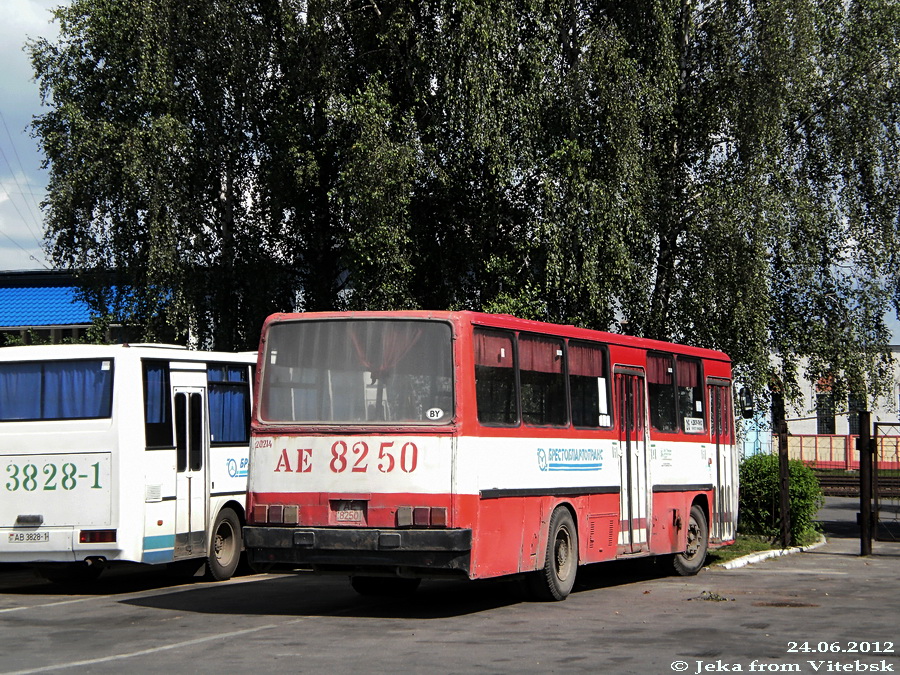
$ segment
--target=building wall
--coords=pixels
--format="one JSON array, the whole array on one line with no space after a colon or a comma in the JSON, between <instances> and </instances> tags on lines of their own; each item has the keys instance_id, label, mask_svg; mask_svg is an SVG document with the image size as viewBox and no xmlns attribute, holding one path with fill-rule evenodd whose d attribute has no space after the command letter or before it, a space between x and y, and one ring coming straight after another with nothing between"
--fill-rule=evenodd
<instances>
[{"instance_id":1,"label":"building wall","mask_svg":"<svg viewBox=\"0 0 900 675\"><path fill-rule=\"evenodd\" d=\"M857 428L851 428L853 419L850 413L850 400L838 401L834 407L834 433L826 435L820 434L817 383L806 381L801 383L803 398L797 406L789 406L786 412L793 456L806 458L817 454L827 460L831 454L846 456L846 448L855 448L855 442L851 437L857 433ZM890 347L894 362L891 395L868 402L872 423L900 423L900 345ZM773 436L771 426L771 414L766 413L752 420L739 420L739 431L744 457L773 450ZM880 433L900 436L900 424L896 427L884 427ZM859 453L854 453L847 458L852 462ZM818 435L818 439L801 439Z\"/></svg>"},{"instance_id":2,"label":"building wall","mask_svg":"<svg viewBox=\"0 0 900 675\"><path fill-rule=\"evenodd\" d=\"M818 397L820 393L815 382L806 381L802 383L803 400L797 407L789 407L787 411L788 427L789 433L796 435L814 435L826 432L827 423L820 424L820 414L824 417L829 417L827 409L823 410L821 403L828 403ZM867 401L872 422L898 422L898 405L900 405L900 346L890 346L893 358L893 382L890 396ZM854 415L851 409L852 402L846 399L833 401L834 425L833 434L842 436L858 434L858 424L854 423Z\"/></svg>"}]
</instances>

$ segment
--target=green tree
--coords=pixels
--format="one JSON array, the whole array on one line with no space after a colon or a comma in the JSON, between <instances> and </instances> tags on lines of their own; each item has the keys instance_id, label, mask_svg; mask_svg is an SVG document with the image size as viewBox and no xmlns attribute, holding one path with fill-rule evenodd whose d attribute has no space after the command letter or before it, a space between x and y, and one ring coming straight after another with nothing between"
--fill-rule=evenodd
<instances>
[{"instance_id":1,"label":"green tree","mask_svg":"<svg viewBox=\"0 0 900 675\"><path fill-rule=\"evenodd\" d=\"M267 19L252 2L226 2L152 0L140 3L111 3L98 0L78 0L56 11L62 37L56 45L41 39L31 44L32 59L49 111L34 121L50 170L46 216L48 247L55 264L86 271L112 270L117 276L117 296L111 300L118 321L142 325L147 338L157 338L174 325L176 333L191 333L198 344L227 349L255 344L262 315L289 300L290 284L284 283L265 246L265 231L251 199L258 172L256 136L270 63Z\"/></svg>"},{"instance_id":2,"label":"green tree","mask_svg":"<svg viewBox=\"0 0 900 675\"><path fill-rule=\"evenodd\" d=\"M889 340L883 316L900 304L898 247L900 6L886 0L764 0L607 2L516 0L277 0L148 0L137 4L78 0L58 12L61 40L32 42L32 60L50 110L34 122L50 168L47 244L56 263L81 269L119 269L123 296L108 305L159 334L162 320L217 347L253 346L262 316L273 310L404 307L485 309L721 348L733 356L740 376L760 389L772 381L790 394L804 357L811 377L825 377L835 391L878 393L887 373L881 349Z\"/></svg>"}]
</instances>

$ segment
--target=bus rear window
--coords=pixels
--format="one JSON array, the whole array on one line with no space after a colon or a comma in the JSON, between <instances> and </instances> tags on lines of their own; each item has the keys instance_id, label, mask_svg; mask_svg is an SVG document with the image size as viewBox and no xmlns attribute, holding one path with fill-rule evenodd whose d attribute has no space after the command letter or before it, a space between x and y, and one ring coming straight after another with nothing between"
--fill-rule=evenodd
<instances>
[{"instance_id":1,"label":"bus rear window","mask_svg":"<svg viewBox=\"0 0 900 675\"><path fill-rule=\"evenodd\" d=\"M361 320L299 321L271 324L267 335L260 396L260 417L268 422L374 424L418 423L441 424L451 422L453 415L451 331L449 324L436 321L365 319Z\"/></svg>"},{"instance_id":2,"label":"bus rear window","mask_svg":"<svg viewBox=\"0 0 900 675\"><path fill-rule=\"evenodd\" d=\"M109 418L111 414L112 394L112 361L108 359L84 360L0 363L0 421L22 421Z\"/></svg>"}]
</instances>

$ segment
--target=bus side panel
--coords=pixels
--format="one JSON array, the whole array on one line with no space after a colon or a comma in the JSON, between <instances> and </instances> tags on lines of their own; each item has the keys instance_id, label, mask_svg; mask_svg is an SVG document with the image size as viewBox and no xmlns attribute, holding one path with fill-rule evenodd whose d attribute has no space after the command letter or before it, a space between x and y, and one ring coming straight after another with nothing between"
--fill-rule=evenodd
<instances>
[{"instance_id":1,"label":"bus side panel","mask_svg":"<svg viewBox=\"0 0 900 675\"><path fill-rule=\"evenodd\" d=\"M584 508L577 511L576 523L578 527L579 539L579 563L590 563L611 560L616 557L620 522L620 498L618 493L592 495L583 500Z\"/></svg>"},{"instance_id":2,"label":"bus side panel","mask_svg":"<svg viewBox=\"0 0 900 675\"><path fill-rule=\"evenodd\" d=\"M232 445L222 446L212 445L209 451L209 465L210 495L215 496L240 496L239 502L244 500L242 496L245 493L249 466L249 445L236 446Z\"/></svg>"},{"instance_id":3,"label":"bus side panel","mask_svg":"<svg viewBox=\"0 0 900 675\"><path fill-rule=\"evenodd\" d=\"M479 506L478 526L473 531L472 565L470 574L471 578L484 578L516 573L523 569L523 544L527 542L532 517L525 518L525 499L514 497L510 498L482 500Z\"/></svg>"},{"instance_id":4,"label":"bus side panel","mask_svg":"<svg viewBox=\"0 0 900 675\"><path fill-rule=\"evenodd\" d=\"M165 563L174 561L175 535L175 499L176 451L171 449L144 450L145 474L145 491L141 496L144 503L144 528L142 536L140 561L146 563Z\"/></svg>"},{"instance_id":5,"label":"bus side panel","mask_svg":"<svg viewBox=\"0 0 900 675\"><path fill-rule=\"evenodd\" d=\"M544 438L526 437L523 430L521 437L460 437L459 442L456 488L459 495L469 494L478 497L478 518L469 522L458 521L461 526L473 529L473 543L471 577L482 578L539 569L544 563L548 523L553 510L559 504L568 504L574 511L579 534L580 561L591 562L609 559L615 556L615 546L608 543L610 533L618 534L619 464L612 451L613 440L608 439Z\"/></svg>"},{"instance_id":6,"label":"bus side panel","mask_svg":"<svg viewBox=\"0 0 900 675\"><path fill-rule=\"evenodd\" d=\"M652 497L652 520L651 525L650 548L651 553L660 555L684 551L687 544L687 526L693 493L677 492L655 492Z\"/></svg>"},{"instance_id":7,"label":"bus side panel","mask_svg":"<svg viewBox=\"0 0 900 675\"><path fill-rule=\"evenodd\" d=\"M713 501L712 490L702 492L688 491L654 492L653 497L653 517L651 535L651 552L656 555L683 552L687 545L687 529L692 505L696 502L702 507L707 515L708 527L712 520L710 505Z\"/></svg>"},{"instance_id":8,"label":"bus side panel","mask_svg":"<svg viewBox=\"0 0 900 675\"><path fill-rule=\"evenodd\" d=\"M650 459L650 476L653 486L702 485L713 485L715 478L715 443L710 443L707 435L699 436L679 435L677 441L652 438L649 443ZM671 433L665 436L672 437Z\"/></svg>"},{"instance_id":9,"label":"bus side panel","mask_svg":"<svg viewBox=\"0 0 900 675\"><path fill-rule=\"evenodd\" d=\"M609 494L598 494L562 500L558 497L509 498L501 499L479 500L480 514L473 545L473 579L539 570L543 567L547 548L547 531L550 515L560 505L573 511L578 534L580 565L615 559L617 551L616 544L619 531L619 497L617 491Z\"/></svg>"}]
</instances>

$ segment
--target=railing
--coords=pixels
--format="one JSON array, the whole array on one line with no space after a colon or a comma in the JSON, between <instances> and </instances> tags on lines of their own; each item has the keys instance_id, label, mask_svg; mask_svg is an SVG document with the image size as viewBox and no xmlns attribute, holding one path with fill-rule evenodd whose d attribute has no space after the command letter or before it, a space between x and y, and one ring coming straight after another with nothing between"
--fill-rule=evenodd
<instances>
[{"instance_id":1,"label":"railing","mask_svg":"<svg viewBox=\"0 0 900 675\"><path fill-rule=\"evenodd\" d=\"M817 469L859 470L859 453L856 447L858 436L854 435L788 435L788 450L789 458L799 460ZM900 436L878 436L877 462L879 470L900 470ZM772 436L773 452L777 453L777 436Z\"/></svg>"},{"instance_id":2,"label":"railing","mask_svg":"<svg viewBox=\"0 0 900 675\"><path fill-rule=\"evenodd\" d=\"M860 486L860 479L858 475L837 475L827 472L816 473L820 486L826 496L859 496ZM895 498L900 497L900 477L894 476L881 476L878 480L878 493L881 498Z\"/></svg>"}]
</instances>

